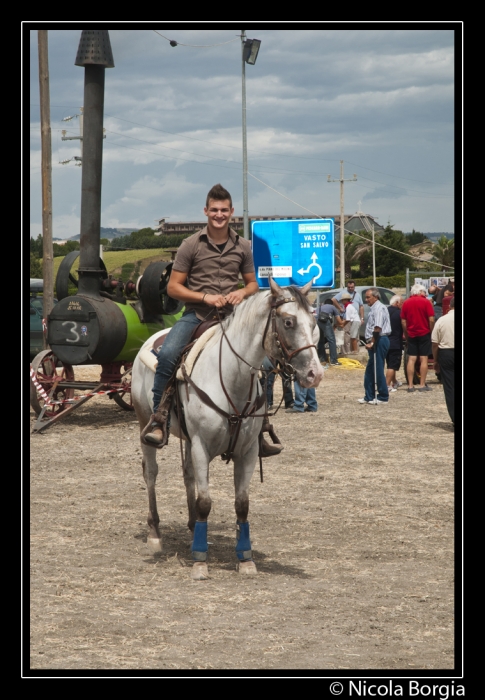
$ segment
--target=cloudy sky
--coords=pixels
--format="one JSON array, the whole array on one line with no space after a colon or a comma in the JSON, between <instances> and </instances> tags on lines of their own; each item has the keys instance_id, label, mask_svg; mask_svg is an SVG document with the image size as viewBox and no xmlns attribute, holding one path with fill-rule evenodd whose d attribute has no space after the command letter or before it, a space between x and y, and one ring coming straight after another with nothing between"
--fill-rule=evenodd
<instances>
[{"instance_id":1,"label":"cloudy sky","mask_svg":"<svg viewBox=\"0 0 485 700\"><path fill-rule=\"evenodd\" d=\"M262 40L256 65L245 65L246 82L249 215L340 215L340 183L326 181L340 178L340 161L344 161L344 179L358 178L345 184L345 214L362 211L405 232L455 232L455 141L461 142L460 132L455 130L455 113L461 114L461 92L456 90L455 61L461 64L460 24L450 23L381 25L361 23L345 25L285 25L246 24L246 36ZM59 164L80 155L80 140L62 140L63 128L68 136L80 136L79 116L84 94L84 69L74 65L82 28L108 28L115 67L106 70L105 90L101 226L133 229L156 226L162 216L172 221L201 220L207 191L219 181L232 193L236 216L243 214L242 139L242 90L241 29L240 25L189 24L143 23L76 24L76 29L47 24L52 144L53 237L68 238L80 232L81 170L74 162ZM43 24L23 24L24 50L30 45L30 236L42 233L41 156L38 62L38 30Z\"/></svg>"}]
</instances>

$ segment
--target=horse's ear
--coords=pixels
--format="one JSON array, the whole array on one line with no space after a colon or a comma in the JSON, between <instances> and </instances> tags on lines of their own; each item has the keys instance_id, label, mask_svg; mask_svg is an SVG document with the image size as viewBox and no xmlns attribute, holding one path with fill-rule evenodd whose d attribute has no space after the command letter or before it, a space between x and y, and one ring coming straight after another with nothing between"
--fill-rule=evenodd
<instances>
[{"instance_id":1,"label":"horse's ear","mask_svg":"<svg viewBox=\"0 0 485 700\"><path fill-rule=\"evenodd\" d=\"M305 295L308 295L313 283L313 277L305 286L300 289L301 293Z\"/></svg>"},{"instance_id":2,"label":"horse's ear","mask_svg":"<svg viewBox=\"0 0 485 700\"><path fill-rule=\"evenodd\" d=\"M269 281L272 295L275 297L277 297L282 294L282 290L279 286L273 279L270 275L269 277Z\"/></svg>"}]
</instances>

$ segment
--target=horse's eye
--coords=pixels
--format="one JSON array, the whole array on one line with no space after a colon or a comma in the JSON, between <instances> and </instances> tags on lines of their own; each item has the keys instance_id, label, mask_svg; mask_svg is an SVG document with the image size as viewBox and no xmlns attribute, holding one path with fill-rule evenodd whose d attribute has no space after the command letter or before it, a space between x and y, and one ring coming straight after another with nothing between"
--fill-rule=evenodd
<instances>
[{"instance_id":1,"label":"horse's eye","mask_svg":"<svg viewBox=\"0 0 485 700\"><path fill-rule=\"evenodd\" d=\"M286 320L285 318L284 324L286 328L290 328L294 326L294 324L293 319L291 319L287 318Z\"/></svg>"}]
</instances>

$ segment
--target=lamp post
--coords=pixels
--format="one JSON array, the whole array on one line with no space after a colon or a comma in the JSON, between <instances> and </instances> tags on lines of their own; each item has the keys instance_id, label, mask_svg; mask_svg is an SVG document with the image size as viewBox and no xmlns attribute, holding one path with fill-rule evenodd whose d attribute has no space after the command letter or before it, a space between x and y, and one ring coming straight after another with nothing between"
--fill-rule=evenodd
<instances>
[{"instance_id":1,"label":"lamp post","mask_svg":"<svg viewBox=\"0 0 485 700\"><path fill-rule=\"evenodd\" d=\"M247 170L247 146L246 123L246 99L245 76L245 62L251 65L255 65L261 42L262 41L255 39L246 39L246 35L245 30L242 30L241 35L242 63L242 121L243 143L243 220L244 238L249 240L248 209Z\"/></svg>"}]
</instances>

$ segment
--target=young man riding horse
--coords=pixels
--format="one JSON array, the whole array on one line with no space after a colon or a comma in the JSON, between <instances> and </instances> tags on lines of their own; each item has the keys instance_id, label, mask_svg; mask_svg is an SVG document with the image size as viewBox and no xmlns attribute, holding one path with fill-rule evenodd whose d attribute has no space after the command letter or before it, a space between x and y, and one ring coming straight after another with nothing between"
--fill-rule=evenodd
<instances>
[{"instance_id":1,"label":"young man riding horse","mask_svg":"<svg viewBox=\"0 0 485 700\"><path fill-rule=\"evenodd\" d=\"M158 360L153 389L154 401L153 414L149 431L143 437L149 444L160 445L166 441L167 421L170 408L170 399L166 396L161 404L162 397L184 347L189 344L195 328L203 321L225 317L246 298L256 293L258 289L250 243L228 226L234 211L230 193L218 183L208 192L204 214L208 217L207 226L183 241L178 251L173 264L167 291L170 297L185 302L185 313L170 331L158 353ZM271 445L263 439L261 445L261 457L280 453L283 448L277 444ZM238 289L239 272L245 287Z\"/></svg>"}]
</instances>

